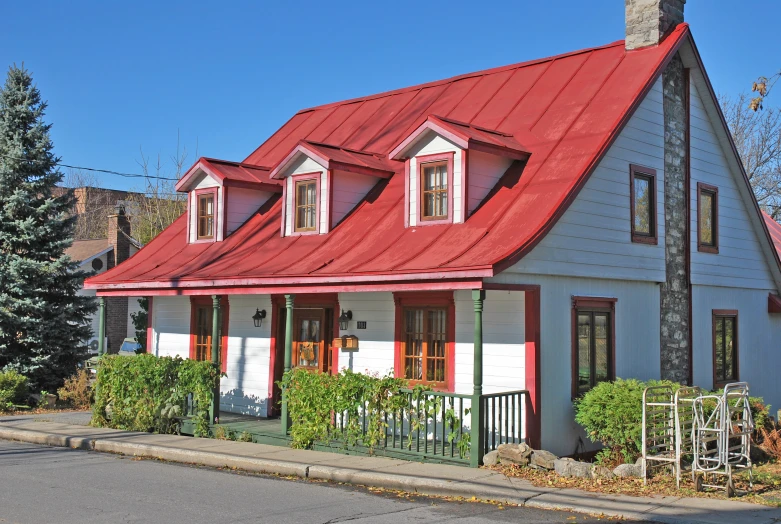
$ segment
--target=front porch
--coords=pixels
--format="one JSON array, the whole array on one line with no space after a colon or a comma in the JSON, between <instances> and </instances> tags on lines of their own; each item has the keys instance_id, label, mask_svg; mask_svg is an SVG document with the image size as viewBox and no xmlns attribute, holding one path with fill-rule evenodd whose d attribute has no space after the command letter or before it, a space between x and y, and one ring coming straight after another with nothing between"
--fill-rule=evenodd
<instances>
[{"instance_id":1,"label":"front porch","mask_svg":"<svg viewBox=\"0 0 781 524\"><path fill-rule=\"evenodd\" d=\"M190 297L157 296L151 302L148 348L155 355L182 355L189 341L190 358L207 358L226 374L216 391L210 413L220 413L219 417L210 416L212 431L217 425L238 436L247 432L255 442L286 446L290 444L288 406L276 385L284 373L295 367L310 368L333 375L343 369L382 376L388 374L414 382L432 382L432 389L417 397L409 390L400 392L408 396L406 407L395 413L382 413L385 435L370 453L388 457L479 466L485 453L503 443L524 441L537 448L540 444L539 393L539 286L481 284L478 290L471 281L467 287L418 291L359 291L327 293L270 294L249 293ZM371 451L363 445L347 446L340 442L315 442L315 449L362 455ZM354 337L359 347L341 347L335 342L342 337ZM349 422L344 414L333 413L335 427L344 429ZM367 409L360 408L358 424L366 431ZM351 311L354 317L344 325L338 321L344 311ZM410 329L409 322L426 319L422 328ZM207 306L210 314L199 313ZM184 423L183 433L191 432Z\"/></svg>"}]
</instances>

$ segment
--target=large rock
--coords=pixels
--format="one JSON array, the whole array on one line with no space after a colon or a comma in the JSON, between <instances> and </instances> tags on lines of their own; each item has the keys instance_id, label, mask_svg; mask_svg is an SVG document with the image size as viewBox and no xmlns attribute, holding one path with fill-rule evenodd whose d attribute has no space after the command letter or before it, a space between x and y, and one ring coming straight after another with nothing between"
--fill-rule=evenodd
<instances>
[{"instance_id":1,"label":"large rock","mask_svg":"<svg viewBox=\"0 0 781 524\"><path fill-rule=\"evenodd\" d=\"M592 468L592 478L599 478L608 479L616 477L611 469L607 467L603 466L594 465Z\"/></svg>"},{"instance_id":2,"label":"large rock","mask_svg":"<svg viewBox=\"0 0 781 524\"><path fill-rule=\"evenodd\" d=\"M613 472L617 477L642 477L642 466L635 464L621 464L614 469Z\"/></svg>"},{"instance_id":3,"label":"large rock","mask_svg":"<svg viewBox=\"0 0 781 524\"><path fill-rule=\"evenodd\" d=\"M591 464L577 461L571 458L562 458L554 460L554 468L556 473L561 476L566 477L592 478Z\"/></svg>"},{"instance_id":4,"label":"large rock","mask_svg":"<svg viewBox=\"0 0 781 524\"><path fill-rule=\"evenodd\" d=\"M533 450L530 459L530 465L543 469L549 470L553 470L555 466L554 463L558 458L557 456L550 452L545 450Z\"/></svg>"},{"instance_id":5,"label":"large rock","mask_svg":"<svg viewBox=\"0 0 781 524\"><path fill-rule=\"evenodd\" d=\"M499 461L499 455L497 450L493 450L483 456L483 464L486 466L491 466L496 465Z\"/></svg>"},{"instance_id":6,"label":"large rock","mask_svg":"<svg viewBox=\"0 0 781 524\"><path fill-rule=\"evenodd\" d=\"M497 449L499 459L503 463L507 463L521 465L528 465L530 456L532 453L532 449L525 443L518 444L500 444Z\"/></svg>"}]
</instances>

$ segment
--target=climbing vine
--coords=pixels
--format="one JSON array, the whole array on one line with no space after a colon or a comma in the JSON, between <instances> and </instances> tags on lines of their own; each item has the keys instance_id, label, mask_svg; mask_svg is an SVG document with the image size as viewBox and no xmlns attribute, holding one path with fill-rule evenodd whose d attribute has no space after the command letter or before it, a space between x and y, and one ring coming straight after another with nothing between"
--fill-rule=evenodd
<instances>
[{"instance_id":1,"label":"climbing vine","mask_svg":"<svg viewBox=\"0 0 781 524\"><path fill-rule=\"evenodd\" d=\"M156 357L147 353L135 356L103 356L100 360L95 388L95 402L93 406L92 425L127 430L166 433L174 433L178 431L187 396L192 393L195 410L193 418L195 436L206 436L209 431L209 409L214 388L220 376L211 363L175 357Z\"/></svg>"}]
</instances>

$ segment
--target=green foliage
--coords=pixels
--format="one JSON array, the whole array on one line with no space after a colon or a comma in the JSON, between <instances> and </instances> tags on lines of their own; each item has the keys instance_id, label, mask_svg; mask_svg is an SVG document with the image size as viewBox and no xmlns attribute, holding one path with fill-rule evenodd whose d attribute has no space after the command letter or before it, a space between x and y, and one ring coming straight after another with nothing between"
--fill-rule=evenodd
<instances>
[{"instance_id":1,"label":"green foliage","mask_svg":"<svg viewBox=\"0 0 781 524\"><path fill-rule=\"evenodd\" d=\"M13 369L28 377L31 388L53 390L62 385L64 378L74 373L87 354L86 342L92 333L88 316L96 309L94 297L78 295L87 274L64 251L71 245L76 217L70 213L75 203L72 190L54 194L54 187L62 181L62 174L57 168L58 158L54 155L50 132L51 125L43 121L47 106L27 69L14 66L9 69L5 84L0 91L0 236L0 369Z\"/></svg>"},{"instance_id":2,"label":"green foliage","mask_svg":"<svg viewBox=\"0 0 781 524\"><path fill-rule=\"evenodd\" d=\"M600 442L609 449L609 456L615 457L620 456L627 462L634 462L641 452L642 440L642 398L644 389L651 386L670 385L675 391L680 386L676 383L665 381L655 381L643 382L633 379L618 379L613 382L601 382L575 402L576 422L584 427L590 439L595 442Z\"/></svg>"},{"instance_id":3,"label":"green foliage","mask_svg":"<svg viewBox=\"0 0 781 524\"><path fill-rule=\"evenodd\" d=\"M293 448L309 448L316 442L338 442L344 447L361 444L372 451L383 442L388 428L385 415L397 413L408 407L409 395L401 390L408 386L407 381L389 375L381 377L358 373L345 369L337 375L332 375L296 368L285 374L281 383L286 395L288 410L292 423L290 432ZM420 402L414 402L419 408L411 424L422 424L422 417L432 415L436 408L434 403L427 407L423 393L428 388L416 385L412 395ZM343 423L343 427L336 426Z\"/></svg>"},{"instance_id":4,"label":"green foliage","mask_svg":"<svg viewBox=\"0 0 781 524\"><path fill-rule=\"evenodd\" d=\"M575 402L576 420L585 430L592 441L601 443L607 447L596 458L601 463L614 463L621 459L625 462L633 462L641 455L642 439L642 400L643 392L646 387L661 386L671 386L674 393L681 386L677 383L668 381L653 381L643 382L633 379L618 379L613 382L601 382ZM770 426L769 407L761 397L750 397L749 401L756 429ZM715 407L715 402L706 402L704 404L704 413L707 418ZM703 390L703 394L719 395L723 393L722 389L711 393Z\"/></svg>"},{"instance_id":5,"label":"green foliage","mask_svg":"<svg viewBox=\"0 0 781 524\"><path fill-rule=\"evenodd\" d=\"M91 373L83 368L75 374L65 380L64 386L58 389L58 397L75 408L82 409L89 408L92 401Z\"/></svg>"},{"instance_id":6,"label":"green foliage","mask_svg":"<svg viewBox=\"0 0 781 524\"><path fill-rule=\"evenodd\" d=\"M141 310L130 314L131 319L135 330L135 341L142 346L136 353L147 353L147 346L146 348L147 341L148 312L149 298L139 298L138 301Z\"/></svg>"},{"instance_id":7,"label":"green foliage","mask_svg":"<svg viewBox=\"0 0 781 524\"><path fill-rule=\"evenodd\" d=\"M177 417L181 417L188 394L192 393L196 409L193 419L196 436L206 436L209 430L209 409L213 392L219 378L218 372L210 362L198 361L176 357L158 357L148 354L133 356L103 356L99 361L92 424L126 430L172 433L178 430Z\"/></svg>"},{"instance_id":8,"label":"green foliage","mask_svg":"<svg viewBox=\"0 0 781 524\"><path fill-rule=\"evenodd\" d=\"M13 370L4 372L0 372L0 410L8 409L16 404L23 404L27 402L28 396L28 381L26 377Z\"/></svg>"}]
</instances>

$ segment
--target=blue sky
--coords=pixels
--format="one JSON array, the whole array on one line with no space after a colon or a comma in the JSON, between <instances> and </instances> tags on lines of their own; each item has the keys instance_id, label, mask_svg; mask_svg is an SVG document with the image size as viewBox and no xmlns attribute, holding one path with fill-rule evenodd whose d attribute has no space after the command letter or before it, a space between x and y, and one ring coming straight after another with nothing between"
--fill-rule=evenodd
<instances>
[{"instance_id":1,"label":"blue sky","mask_svg":"<svg viewBox=\"0 0 781 524\"><path fill-rule=\"evenodd\" d=\"M24 61L50 105L47 118L53 125L54 146L64 163L137 173L142 150L154 160L159 153L169 173L179 134L181 146L188 148L188 165L199 155L241 161L300 108L377 92L606 43L624 38L624 0L565 0L490 2L298 2L166 2L137 0L133 2L15 2L4 5L0 47L0 67ZM688 0L685 14L717 92L739 94L760 74L770 74L781 69L781 42L778 37L781 2L737 2L733 0ZM101 186L127 188L139 187L138 180L99 174Z\"/></svg>"}]
</instances>

